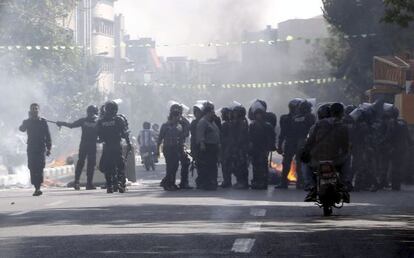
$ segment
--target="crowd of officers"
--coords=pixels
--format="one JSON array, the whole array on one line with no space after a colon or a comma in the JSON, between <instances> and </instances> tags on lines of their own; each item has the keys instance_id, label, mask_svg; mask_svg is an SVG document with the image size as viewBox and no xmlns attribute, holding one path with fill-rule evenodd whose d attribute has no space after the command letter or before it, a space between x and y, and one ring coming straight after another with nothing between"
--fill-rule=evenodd
<instances>
[{"instance_id":1,"label":"crowd of officers","mask_svg":"<svg viewBox=\"0 0 414 258\"><path fill-rule=\"evenodd\" d=\"M280 131L276 140L277 117L274 113L268 112L266 101L255 100L248 109L236 102L220 110L221 117L217 116L213 102L199 101L193 107L193 118L191 122L185 117L183 105L176 103L170 106L168 118L157 133L155 151L158 157L162 150L166 163L166 175L159 184L167 191L174 191L180 189L192 189L189 183L189 171L197 170L196 189L216 190L218 186L218 166L221 165L223 179L219 187L225 188L250 189L268 189L269 163L272 152L276 151L283 156L281 182L276 188L283 189L288 188L289 182L287 178L292 161L296 160L297 176L296 188L310 191L306 200L313 201L315 197L315 181L314 172L319 161L333 160L340 173L345 192L355 189L375 191L389 186L390 182L393 190L400 190L402 175L407 159L408 149L412 144L407 125L403 120L399 119L399 111L395 106L379 101L373 104L364 103L359 106L345 106L340 103L329 103L319 106L315 116L313 104L309 101L302 99L295 99L289 102L289 113L280 117ZM127 119L118 113L118 104L109 100L100 110L95 106L88 106L87 116L72 123L55 122L59 127L82 128L82 135L79 150L79 158L75 171L75 189L80 190L79 178L87 159L87 190L94 189L93 176L96 160L96 143L103 143L103 150L98 169L105 174L107 193L118 191L122 193L126 191L125 162L122 145L126 143L126 155L132 150ZM28 165L35 190L33 195L37 196L42 194L40 187L43 180L43 169L45 165L45 155L50 155L52 145L47 120L39 116L39 105L34 103L30 107L29 118L23 121L20 130L28 133ZM180 183L176 186L176 172L181 166ZM250 164L252 168L252 179L249 183L249 168ZM190 138L190 151L186 147L188 138ZM236 182L231 182L234 175Z\"/></svg>"},{"instance_id":2,"label":"crowd of officers","mask_svg":"<svg viewBox=\"0 0 414 258\"><path fill-rule=\"evenodd\" d=\"M158 139L158 150L162 144L162 151L166 160L167 173L160 185L167 191L174 191L180 189L189 189L193 188L188 184L189 167L191 163L190 155L197 169L196 188L206 190L216 190L218 186L218 163L222 165L223 181L220 186L224 188L233 187L239 189L248 189L249 163L250 159L253 169L253 179L249 186L254 189L267 189L268 181L268 154L275 149L275 136L276 116L268 112L265 101L256 101L249 110L249 115L241 104L235 103L230 107L221 109L221 118L217 116L213 103L206 101L199 101L193 108L194 119L190 123L183 115L183 107L179 103L171 106L168 121L162 125ZM179 185L175 185L176 173L181 162L181 180ZM185 149L185 141L191 134L189 153ZM233 174L237 181L233 186L232 181ZM247 118L247 114L251 121L249 125Z\"/></svg>"},{"instance_id":3,"label":"crowd of officers","mask_svg":"<svg viewBox=\"0 0 414 258\"><path fill-rule=\"evenodd\" d=\"M191 189L188 183L189 167L191 163L190 155L198 172L196 183L197 189L214 190L218 188L218 164L221 165L223 179L220 186L224 188L249 189L268 189L269 156L274 150L283 156L281 182L276 188L287 189L289 184L288 175L293 160L295 160L297 177L296 188L309 191L306 201L315 201L315 171L320 161L332 160L341 176L343 191L362 190L376 191L391 186L392 190L400 190L402 178L408 158L408 150L412 144L407 125L399 116L399 109L380 100L372 104L365 103L358 106L345 106L340 103L327 103L319 106L315 112L312 102L302 99L293 99L289 104L289 113L280 117L280 131L276 140L276 131L277 119L275 114L268 112L266 103L261 100L254 101L248 111L239 102L220 109L221 117L217 117L213 103L206 101L199 101L193 108L194 119L190 123L183 115L183 107L179 104L172 105L167 122L162 125L158 141L158 149L163 146L162 151L166 159L167 173L160 185L166 190ZM181 182L177 187L175 183L177 169L181 163ZM190 152L185 152L185 141L190 136ZM252 182L248 181L250 164L252 168ZM237 179L234 185L232 181L232 174Z\"/></svg>"}]
</instances>

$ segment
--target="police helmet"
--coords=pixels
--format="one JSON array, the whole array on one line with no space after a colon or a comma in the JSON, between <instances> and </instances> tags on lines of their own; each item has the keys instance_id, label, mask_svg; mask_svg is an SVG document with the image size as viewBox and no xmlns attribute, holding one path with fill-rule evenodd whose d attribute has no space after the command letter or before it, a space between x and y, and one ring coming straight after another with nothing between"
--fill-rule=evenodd
<instances>
[{"instance_id":1,"label":"police helmet","mask_svg":"<svg viewBox=\"0 0 414 258\"><path fill-rule=\"evenodd\" d=\"M300 113L303 114L307 114L312 112L312 107L313 107L312 103L306 100L305 100L300 103L298 108Z\"/></svg>"},{"instance_id":2,"label":"police helmet","mask_svg":"<svg viewBox=\"0 0 414 258\"><path fill-rule=\"evenodd\" d=\"M288 106L290 111L293 112L297 111L297 109L299 106L304 100L300 98L294 98L296 99L292 99L289 103Z\"/></svg>"},{"instance_id":3,"label":"police helmet","mask_svg":"<svg viewBox=\"0 0 414 258\"><path fill-rule=\"evenodd\" d=\"M245 117L247 112L245 107L241 105L237 105L239 106L235 106L232 111L233 111L233 113L237 115L239 117Z\"/></svg>"},{"instance_id":4,"label":"police helmet","mask_svg":"<svg viewBox=\"0 0 414 258\"><path fill-rule=\"evenodd\" d=\"M230 119L231 109L228 107L224 107L220 109L221 116L222 120L227 121L231 120Z\"/></svg>"},{"instance_id":5,"label":"police helmet","mask_svg":"<svg viewBox=\"0 0 414 258\"><path fill-rule=\"evenodd\" d=\"M344 113L344 105L341 103L335 102L337 103L333 103L330 107L330 110L331 116L336 117L342 117Z\"/></svg>"},{"instance_id":6,"label":"police helmet","mask_svg":"<svg viewBox=\"0 0 414 258\"><path fill-rule=\"evenodd\" d=\"M112 115L116 115L118 111L118 104L116 102L112 101L107 101L105 104L105 114Z\"/></svg>"},{"instance_id":7,"label":"police helmet","mask_svg":"<svg viewBox=\"0 0 414 258\"><path fill-rule=\"evenodd\" d=\"M170 112L174 112L175 111L181 114L183 113L183 108L181 104L177 103L174 103L176 104L171 105L170 110Z\"/></svg>"},{"instance_id":8,"label":"police helmet","mask_svg":"<svg viewBox=\"0 0 414 258\"><path fill-rule=\"evenodd\" d=\"M329 103L327 103L320 106L317 111L317 115L319 120L331 117L331 104Z\"/></svg>"},{"instance_id":9,"label":"police helmet","mask_svg":"<svg viewBox=\"0 0 414 258\"><path fill-rule=\"evenodd\" d=\"M213 110L213 113L215 108L213 103L209 101L208 101L204 103L203 102L202 112L205 114L209 112L212 112Z\"/></svg>"}]
</instances>

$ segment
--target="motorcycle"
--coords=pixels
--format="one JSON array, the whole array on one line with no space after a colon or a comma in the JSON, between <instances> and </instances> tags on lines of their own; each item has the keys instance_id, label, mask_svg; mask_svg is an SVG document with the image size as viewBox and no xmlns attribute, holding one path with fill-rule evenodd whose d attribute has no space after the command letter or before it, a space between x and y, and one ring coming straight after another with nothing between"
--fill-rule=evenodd
<instances>
[{"instance_id":1,"label":"motorcycle","mask_svg":"<svg viewBox=\"0 0 414 258\"><path fill-rule=\"evenodd\" d=\"M155 155L156 155L154 151L149 148L142 148L141 151L141 156L142 162L146 170L147 171L151 170L154 171L155 169L155 162L156 164Z\"/></svg>"},{"instance_id":2,"label":"motorcycle","mask_svg":"<svg viewBox=\"0 0 414 258\"><path fill-rule=\"evenodd\" d=\"M323 212L324 216L328 216L332 215L333 208L338 208L338 209L343 207L344 199L345 198L349 199L349 193L343 190L343 187L339 179L339 172L334 165L332 161L321 161L317 170L315 173L317 178L317 195L316 204L321 208L323 208Z\"/></svg>"}]
</instances>

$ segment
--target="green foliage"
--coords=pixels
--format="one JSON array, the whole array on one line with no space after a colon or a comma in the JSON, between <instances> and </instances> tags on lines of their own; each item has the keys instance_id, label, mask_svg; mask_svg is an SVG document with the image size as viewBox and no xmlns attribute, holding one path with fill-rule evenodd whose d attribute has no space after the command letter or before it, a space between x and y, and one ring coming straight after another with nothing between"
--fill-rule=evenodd
<instances>
[{"instance_id":1,"label":"green foliage","mask_svg":"<svg viewBox=\"0 0 414 258\"><path fill-rule=\"evenodd\" d=\"M1 2L0 17L0 45L13 46L21 46L20 49L0 52L0 70L12 80L23 77L40 86L36 89L47 98L52 114L47 115L68 119L80 112L84 113L83 108L87 105L86 101L93 99L96 93L90 89L94 83L96 74L86 74L87 67L94 66L79 49L72 50L68 48L64 49L26 49L25 46L66 46L74 44L72 31L63 25L73 18L76 0L5 0Z\"/></svg>"},{"instance_id":2,"label":"green foliage","mask_svg":"<svg viewBox=\"0 0 414 258\"><path fill-rule=\"evenodd\" d=\"M351 98L358 98L362 101L365 97L364 92L372 87L372 65L374 56L381 56L394 55L411 48L414 46L414 34L411 26L403 29L399 26L380 22L385 12L385 8L382 0L368 0L360 1L338 0L323 0L323 9L325 18L331 26L331 33L335 38L327 45L325 53L334 70L334 75L338 77L347 77L346 92ZM362 35L362 37L353 38L352 35ZM376 36L370 36L367 34L373 34Z\"/></svg>"},{"instance_id":3,"label":"green foliage","mask_svg":"<svg viewBox=\"0 0 414 258\"><path fill-rule=\"evenodd\" d=\"M385 15L383 19L386 22L391 23L395 23L403 27L408 27L410 23L414 21L414 1L410 0L384 0L385 6L386 6L386 10Z\"/></svg>"}]
</instances>

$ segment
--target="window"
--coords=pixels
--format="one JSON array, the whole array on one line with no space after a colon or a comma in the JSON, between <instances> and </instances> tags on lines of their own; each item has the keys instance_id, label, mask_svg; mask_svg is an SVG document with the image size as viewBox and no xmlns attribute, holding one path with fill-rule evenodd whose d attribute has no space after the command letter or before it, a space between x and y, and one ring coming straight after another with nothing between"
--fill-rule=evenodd
<instances>
[{"instance_id":1,"label":"window","mask_svg":"<svg viewBox=\"0 0 414 258\"><path fill-rule=\"evenodd\" d=\"M93 33L104 34L102 35L112 36L110 37L114 36L114 26L113 22L102 19L96 18L94 19L93 28Z\"/></svg>"}]
</instances>

